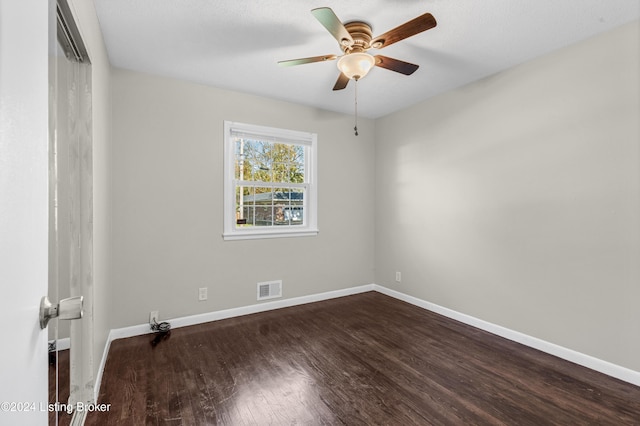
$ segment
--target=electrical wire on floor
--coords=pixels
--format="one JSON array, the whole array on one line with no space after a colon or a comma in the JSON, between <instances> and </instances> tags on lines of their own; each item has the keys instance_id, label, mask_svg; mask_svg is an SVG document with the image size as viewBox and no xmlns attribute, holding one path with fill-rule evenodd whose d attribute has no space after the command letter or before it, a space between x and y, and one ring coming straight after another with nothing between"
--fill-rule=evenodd
<instances>
[{"instance_id":1,"label":"electrical wire on floor","mask_svg":"<svg viewBox=\"0 0 640 426\"><path fill-rule=\"evenodd\" d=\"M154 338L151 342L152 347L157 346L160 342L169 338L171 333L170 328L171 328L170 323L166 322L159 322L155 321L150 324L151 329L155 334Z\"/></svg>"},{"instance_id":2,"label":"electrical wire on floor","mask_svg":"<svg viewBox=\"0 0 640 426\"><path fill-rule=\"evenodd\" d=\"M48 355L49 363L50 365L54 365L56 364L57 356L57 344L56 340L53 340L48 342Z\"/></svg>"}]
</instances>

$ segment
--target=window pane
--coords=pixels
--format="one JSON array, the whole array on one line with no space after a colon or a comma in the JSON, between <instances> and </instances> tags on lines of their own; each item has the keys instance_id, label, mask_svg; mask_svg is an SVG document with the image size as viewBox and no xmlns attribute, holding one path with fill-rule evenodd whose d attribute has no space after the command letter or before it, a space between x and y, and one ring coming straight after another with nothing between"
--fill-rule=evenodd
<instances>
[{"instance_id":1,"label":"window pane","mask_svg":"<svg viewBox=\"0 0 640 426\"><path fill-rule=\"evenodd\" d=\"M236 219L236 226L243 226L249 223L252 218L252 211L248 208L252 204L250 195L253 194L254 190L253 187L247 186L236 186L236 199L235 203Z\"/></svg>"},{"instance_id":2,"label":"window pane","mask_svg":"<svg viewBox=\"0 0 640 426\"><path fill-rule=\"evenodd\" d=\"M273 192L272 188L268 187L263 187L256 186L254 189L254 193L250 194L249 196L245 197L245 201L248 201L257 205L271 205L273 197Z\"/></svg>"},{"instance_id":3,"label":"window pane","mask_svg":"<svg viewBox=\"0 0 640 426\"><path fill-rule=\"evenodd\" d=\"M273 196L274 214L274 219L275 225L289 225L288 221L285 218L285 210L289 207L290 201L290 194L288 189L284 188L278 188L274 190Z\"/></svg>"},{"instance_id":4,"label":"window pane","mask_svg":"<svg viewBox=\"0 0 640 426\"><path fill-rule=\"evenodd\" d=\"M276 188L275 190L274 188L273 199L275 204L283 204L287 205L289 204L290 196L290 189L286 188Z\"/></svg>"},{"instance_id":5,"label":"window pane","mask_svg":"<svg viewBox=\"0 0 640 426\"><path fill-rule=\"evenodd\" d=\"M289 225L303 225L303 206L291 206L285 210L285 220L287 220Z\"/></svg>"},{"instance_id":6,"label":"window pane","mask_svg":"<svg viewBox=\"0 0 640 426\"><path fill-rule=\"evenodd\" d=\"M304 200L304 189L302 188L293 188L291 189L290 190L290 197L292 204L295 204L302 205Z\"/></svg>"},{"instance_id":7,"label":"window pane","mask_svg":"<svg viewBox=\"0 0 640 426\"><path fill-rule=\"evenodd\" d=\"M303 209L304 199L304 189L291 189L291 210L290 214L291 218L291 225L304 225L304 213Z\"/></svg>"},{"instance_id":8,"label":"window pane","mask_svg":"<svg viewBox=\"0 0 640 426\"><path fill-rule=\"evenodd\" d=\"M268 182L299 183L305 182L304 170L305 158L305 147L301 145L296 145L257 140L237 138L235 144L235 178L241 180L248 180Z\"/></svg>"},{"instance_id":9,"label":"window pane","mask_svg":"<svg viewBox=\"0 0 640 426\"><path fill-rule=\"evenodd\" d=\"M234 149L235 155L235 179L243 179L243 170L245 166L245 157L243 153L243 146L241 140L236 140Z\"/></svg>"},{"instance_id":10,"label":"window pane","mask_svg":"<svg viewBox=\"0 0 640 426\"><path fill-rule=\"evenodd\" d=\"M257 205L255 208L255 226L273 226L273 206L269 205Z\"/></svg>"},{"instance_id":11,"label":"window pane","mask_svg":"<svg viewBox=\"0 0 640 426\"><path fill-rule=\"evenodd\" d=\"M254 225L254 206L244 206L240 211L242 212L241 217L237 219L236 226L239 228L249 227Z\"/></svg>"}]
</instances>

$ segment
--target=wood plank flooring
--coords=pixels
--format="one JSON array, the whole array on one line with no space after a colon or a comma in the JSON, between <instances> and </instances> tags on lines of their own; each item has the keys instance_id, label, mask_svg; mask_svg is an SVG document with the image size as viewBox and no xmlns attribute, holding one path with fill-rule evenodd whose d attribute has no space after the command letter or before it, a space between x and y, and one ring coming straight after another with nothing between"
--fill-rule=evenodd
<instances>
[{"instance_id":1,"label":"wood plank flooring","mask_svg":"<svg viewBox=\"0 0 640 426\"><path fill-rule=\"evenodd\" d=\"M640 388L435 314L375 292L370 292L337 299L172 330L171 336L154 347L150 343L153 335L139 336L112 342L104 373L98 402L112 404L109 413L90 413L86 425L459 425L463 424L520 425L640 425Z\"/></svg>"}]
</instances>

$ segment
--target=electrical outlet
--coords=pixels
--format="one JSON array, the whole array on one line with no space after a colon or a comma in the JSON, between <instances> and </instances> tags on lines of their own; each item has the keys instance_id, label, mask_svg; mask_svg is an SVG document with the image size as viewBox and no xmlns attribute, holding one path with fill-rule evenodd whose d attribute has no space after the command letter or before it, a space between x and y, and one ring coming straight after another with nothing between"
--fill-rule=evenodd
<instances>
[{"instance_id":1,"label":"electrical outlet","mask_svg":"<svg viewBox=\"0 0 640 426\"><path fill-rule=\"evenodd\" d=\"M207 287L203 287L205 288L199 288L198 300L200 301L204 301L207 300Z\"/></svg>"},{"instance_id":2,"label":"electrical outlet","mask_svg":"<svg viewBox=\"0 0 640 426\"><path fill-rule=\"evenodd\" d=\"M399 283L400 281L401 283L401 272L397 271L396 270L395 277L395 281Z\"/></svg>"},{"instance_id":3,"label":"electrical outlet","mask_svg":"<svg viewBox=\"0 0 640 426\"><path fill-rule=\"evenodd\" d=\"M151 311L149 315L149 322L150 324L154 324L159 322L159 311Z\"/></svg>"}]
</instances>

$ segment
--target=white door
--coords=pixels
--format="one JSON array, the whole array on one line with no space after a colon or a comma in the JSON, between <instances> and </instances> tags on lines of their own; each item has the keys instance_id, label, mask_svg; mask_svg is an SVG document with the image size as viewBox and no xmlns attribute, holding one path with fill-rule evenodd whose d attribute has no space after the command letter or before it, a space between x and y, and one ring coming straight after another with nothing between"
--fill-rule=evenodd
<instances>
[{"instance_id":1,"label":"white door","mask_svg":"<svg viewBox=\"0 0 640 426\"><path fill-rule=\"evenodd\" d=\"M47 332L40 329L38 316L41 297L47 294L48 260L48 29L49 3L41 0L0 0L0 289L2 297L0 320L3 327L0 361L0 424L42 425L47 423L47 371Z\"/></svg>"}]
</instances>

